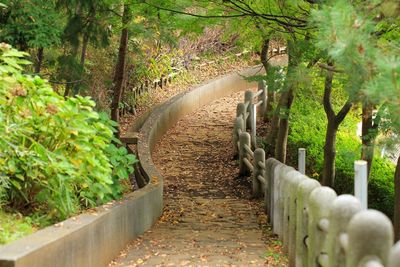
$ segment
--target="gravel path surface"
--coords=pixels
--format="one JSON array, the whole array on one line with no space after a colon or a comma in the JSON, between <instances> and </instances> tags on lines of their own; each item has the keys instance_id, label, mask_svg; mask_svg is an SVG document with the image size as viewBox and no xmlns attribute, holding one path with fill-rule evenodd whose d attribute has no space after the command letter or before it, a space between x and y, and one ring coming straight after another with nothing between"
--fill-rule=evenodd
<instances>
[{"instance_id":1,"label":"gravel path surface","mask_svg":"<svg viewBox=\"0 0 400 267\"><path fill-rule=\"evenodd\" d=\"M164 184L164 215L155 226L128 246L110 266L285 266L285 258L280 254L281 246L271 234L265 223L266 219L262 212L259 201L250 200L250 178L237 178L237 162L233 159L232 130L232 122L235 115L236 104L243 98L243 91L216 101L180 120L176 126L168 132L156 147L153 157L155 163L165 178Z\"/></svg>"}]
</instances>

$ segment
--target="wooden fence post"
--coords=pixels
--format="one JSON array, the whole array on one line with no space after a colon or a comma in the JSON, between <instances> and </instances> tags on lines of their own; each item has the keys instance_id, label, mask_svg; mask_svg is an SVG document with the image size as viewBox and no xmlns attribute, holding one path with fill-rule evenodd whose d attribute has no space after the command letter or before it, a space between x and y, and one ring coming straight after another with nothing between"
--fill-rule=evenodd
<instances>
[{"instance_id":1,"label":"wooden fence post","mask_svg":"<svg viewBox=\"0 0 400 267\"><path fill-rule=\"evenodd\" d=\"M346 258L346 267L363 266L380 266L376 264L381 264L381 266L387 266L388 262L389 254L393 244L393 227L391 222L387 216L380 212L375 210L363 210L354 215L348 226L348 254Z\"/></svg>"},{"instance_id":2,"label":"wooden fence post","mask_svg":"<svg viewBox=\"0 0 400 267\"><path fill-rule=\"evenodd\" d=\"M264 173L265 173L264 169L259 166L259 162L260 163L265 166L265 152L263 149L259 148L254 151L254 153L253 172L252 183L252 194L254 198L258 198L261 197L262 193L262 188L261 183L258 179L258 175L259 176L265 177Z\"/></svg>"},{"instance_id":3,"label":"wooden fence post","mask_svg":"<svg viewBox=\"0 0 400 267\"><path fill-rule=\"evenodd\" d=\"M250 134L246 132L242 132L239 136L240 147L239 148L239 176L245 176L249 174L249 172L248 168L242 159L247 158L247 153L245 147L245 145L251 146Z\"/></svg>"}]
</instances>

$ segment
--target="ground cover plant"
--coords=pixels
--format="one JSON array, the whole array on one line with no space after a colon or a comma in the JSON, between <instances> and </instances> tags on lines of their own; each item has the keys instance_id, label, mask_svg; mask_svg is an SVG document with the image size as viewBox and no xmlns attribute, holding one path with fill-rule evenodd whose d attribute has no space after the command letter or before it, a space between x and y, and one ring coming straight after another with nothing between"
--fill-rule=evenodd
<instances>
[{"instance_id":1,"label":"ground cover plant","mask_svg":"<svg viewBox=\"0 0 400 267\"><path fill-rule=\"evenodd\" d=\"M54 92L48 82L37 76L23 75L23 66L30 63L23 58L27 55L18 51L3 42L0 46L0 164L0 205L5 210L17 211L25 215L37 217L45 217L45 221L62 220L86 208L95 206L121 197L123 190L120 180L126 179L133 170L132 164L136 161L134 155L129 155L124 147L116 147L113 142L118 142L113 136L115 124L106 115L97 113L93 109L95 103L88 97L71 97L66 99Z\"/></svg>"}]
</instances>

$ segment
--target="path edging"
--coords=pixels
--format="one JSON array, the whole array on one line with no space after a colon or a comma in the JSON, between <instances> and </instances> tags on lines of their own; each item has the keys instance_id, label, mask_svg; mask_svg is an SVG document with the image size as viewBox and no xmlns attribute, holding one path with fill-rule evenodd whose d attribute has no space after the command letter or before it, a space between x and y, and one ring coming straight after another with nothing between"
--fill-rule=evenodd
<instances>
[{"instance_id":1,"label":"path edging","mask_svg":"<svg viewBox=\"0 0 400 267\"><path fill-rule=\"evenodd\" d=\"M226 75L213 80L192 90L177 95L155 109L146 121L140 131L137 152L142 173L149 182L146 186L128 195L122 200L97 208L95 212L83 214L65 221L59 224L45 228L31 235L4 246L0 246L0 267L51 267L55 266L76 267L83 266L92 267L107 266L130 241L150 228L162 214L163 206L163 178L152 161L151 153L159 139L183 116L212 101L239 91L249 89L249 83L244 80L242 76L250 76L256 74L261 67L253 67L236 74Z\"/></svg>"}]
</instances>

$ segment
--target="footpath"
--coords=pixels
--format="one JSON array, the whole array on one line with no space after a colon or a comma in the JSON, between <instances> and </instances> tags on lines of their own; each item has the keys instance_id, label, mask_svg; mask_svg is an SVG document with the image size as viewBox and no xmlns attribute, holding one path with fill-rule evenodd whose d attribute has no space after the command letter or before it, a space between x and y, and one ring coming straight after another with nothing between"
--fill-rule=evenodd
<instances>
[{"instance_id":1,"label":"footpath","mask_svg":"<svg viewBox=\"0 0 400 267\"><path fill-rule=\"evenodd\" d=\"M213 102L199 110L181 119L175 127L169 131L157 145L153 155L154 162L164 176L164 214L152 229L131 243L109 266L248 266L286 266L285 260L281 253L281 247L266 225L266 218L258 201L250 200L250 178L237 178L238 169L236 161L233 157L232 128L236 105L243 97L243 92Z\"/></svg>"}]
</instances>

